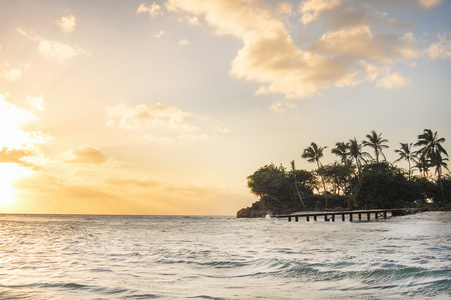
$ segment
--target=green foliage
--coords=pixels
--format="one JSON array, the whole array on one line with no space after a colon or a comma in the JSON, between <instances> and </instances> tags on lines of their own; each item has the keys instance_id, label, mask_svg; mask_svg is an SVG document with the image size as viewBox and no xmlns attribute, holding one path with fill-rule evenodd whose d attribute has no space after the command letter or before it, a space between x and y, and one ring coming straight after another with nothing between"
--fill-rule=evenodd
<instances>
[{"instance_id":1,"label":"green foliage","mask_svg":"<svg viewBox=\"0 0 451 300\"><path fill-rule=\"evenodd\" d=\"M432 199L436 206L447 207L451 210L451 174L448 173L447 175L443 176L439 181L438 177L437 180L430 182L431 185L429 190L428 198Z\"/></svg>"},{"instance_id":2,"label":"green foliage","mask_svg":"<svg viewBox=\"0 0 451 300\"><path fill-rule=\"evenodd\" d=\"M406 203L411 202L411 192L409 183L402 170L387 163L383 162L384 163L375 163L367 165L362 169L355 192L355 197L356 203L359 207L368 209L379 208L391 208L402 207Z\"/></svg>"},{"instance_id":3,"label":"green foliage","mask_svg":"<svg viewBox=\"0 0 451 300\"><path fill-rule=\"evenodd\" d=\"M260 197L261 205L263 205L267 212L275 214L287 213L295 211L302 210L303 206L299 198L293 178L294 174L298 187L300 193L306 195L312 194L312 192L308 185L308 181L313 177L310 172L299 170L294 170L291 172L287 172L283 166L276 167L274 164L270 164L259 169L248 177L248 187L250 188L251 192Z\"/></svg>"},{"instance_id":4,"label":"green foliage","mask_svg":"<svg viewBox=\"0 0 451 300\"><path fill-rule=\"evenodd\" d=\"M383 144L388 143L388 140L381 137L382 134L377 135L376 131L372 130L370 133L366 135L367 140L362 141L363 146L373 148L373 150L375 154L375 162L379 164L379 156L382 155L384 159L385 162L386 158L383 152L383 148L388 148L388 146Z\"/></svg>"},{"instance_id":5,"label":"green foliage","mask_svg":"<svg viewBox=\"0 0 451 300\"><path fill-rule=\"evenodd\" d=\"M327 190L324 177L322 174L322 166L319 159L323 157L323 151L328 147L322 147L317 145L316 143L312 142L310 146L303 151L302 158L306 158L308 162L316 162L318 168L317 172L321 178L324 190L325 200L325 207L327 207L328 203Z\"/></svg>"},{"instance_id":6,"label":"green foliage","mask_svg":"<svg viewBox=\"0 0 451 300\"><path fill-rule=\"evenodd\" d=\"M329 207L333 210L346 210L354 208L354 202L352 197L347 195L328 195L328 201ZM329 209L325 205L324 195L313 194L306 197L305 201L306 205L306 210L311 210L320 211Z\"/></svg>"},{"instance_id":7,"label":"green foliage","mask_svg":"<svg viewBox=\"0 0 451 300\"><path fill-rule=\"evenodd\" d=\"M324 177L326 183L329 187L329 193L338 195L343 194L349 194L351 189L351 182L352 174L354 174L354 169L348 165L344 165L337 163L333 163L335 164L330 164L322 167L322 173Z\"/></svg>"},{"instance_id":8,"label":"green foliage","mask_svg":"<svg viewBox=\"0 0 451 300\"><path fill-rule=\"evenodd\" d=\"M286 176L284 168L281 166L277 168L274 164L270 164L260 168L252 175L248 176L248 187L250 188L251 192L258 196L262 197L271 195L276 193L280 191L283 187L283 182Z\"/></svg>"},{"instance_id":9,"label":"green foliage","mask_svg":"<svg viewBox=\"0 0 451 300\"><path fill-rule=\"evenodd\" d=\"M259 169L247 178L250 191L261 199L236 214L240 217L252 217L263 216L268 213L277 214L289 213L304 210L349 209L394 208L430 206L451 208L451 174L443 174L443 170L447 168L448 155L442 144L445 140L429 129L425 129L423 134L419 135L417 143L400 143L400 148L394 151L400 156L395 162L402 160L408 161L408 170L401 169L387 162L382 150L388 148L387 141L373 130L360 145L355 137L346 143L338 142L331 152L337 156L338 160L331 164L323 166L320 161L326 148L313 143L302 152L302 157L317 165L317 169L312 171L296 170L294 159L291 163L291 171L287 172L282 165L278 167L273 164L267 165ZM430 180L428 171L429 167L435 167L436 179ZM375 155L374 159L366 152L362 151L363 146L372 148ZM413 171L416 167L421 175L413 176ZM415 152L413 147L422 147ZM378 161L381 156L383 161Z\"/></svg>"}]
</instances>

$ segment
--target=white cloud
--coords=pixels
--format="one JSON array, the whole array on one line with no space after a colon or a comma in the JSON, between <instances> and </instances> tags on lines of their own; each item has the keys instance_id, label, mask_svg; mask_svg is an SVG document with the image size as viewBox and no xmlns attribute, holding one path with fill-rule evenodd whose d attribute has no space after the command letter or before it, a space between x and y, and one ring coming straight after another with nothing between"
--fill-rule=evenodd
<instances>
[{"instance_id":1,"label":"white cloud","mask_svg":"<svg viewBox=\"0 0 451 300\"><path fill-rule=\"evenodd\" d=\"M106 108L107 115L111 118L109 124L115 124L114 119L119 118L119 127L127 129L136 129L141 127L160 128L170 128L188 130L192 130L196 128L194 125L193 120L194 115L189 112L185 112L178 108L169 106L161 103L155 103L149 106L143 104L132 107L123 103L116 106Z\"/></svg>"},{"instance_id":2,"label":"white cloud","mask_svg":"<svg viewBox=\"0 0 451 300\"><path fill-rule=\"evenodd\" d=\"M381 78L377 83L377 87L386 88L386 89L391 88L404 86L410 84L410 81L403 76L396 72L391 74L390 74L385 77Z\"/></svg>"},{"instance_id":3,"label":"white cloud","mask_svg":"<svg viewBox=\"0 0 451 300\"><path fill-rule=\"evenodd\" d=\"M153 37L158 38L160 38L166 34L167 33L163 30L158 31L154 32Z\"/></svg>"},{"instance_id":4,"label":"white cloud","mask_svg":"<svg viewBox=\"0 0 451 300\"><path fill-rule=\"evenodd\" d=\"M215 30L217 34L227 34L232 35L243 40L244 46L238 53L236 58L232 62L230 73L238 78L260 82L266 84L258 89L257 94L274 93L282 93L289 97L301 97L310 96L317 93L319 86L325 87L330 84L314 73L324 72L325 59L313 53L306 53L293 44L290 37L283 24L278 20L273 18L272 14L265 5L257 1L244 2L240 1L210 1L206 2L196 1L185 1L169 0L167 8L171 11L184 10L197 15L204 15L206 20ZM314 84L310 80L316 81Z\"/></svg>"},{"instance_id":5,"label":"white cloud","mask_svg":"<svg viewBox=\"0 0 451 300\"><path fill-rule=\"evenodd\" d=\"M15 81L21 77L22 73L21 69L19 68L14 68L7 70L2 73L3 77L8 81Z\"/></svg>"},{"instance_id":6,"label":"white cloud","mask_svg":"<svg viewBox=\"0 0 451 300\"><path fill-rule=\"evenodd\" d=\"M196 17L190 17L192 18L188 18L188 23L192 25L200 25L199 19Z\"/></svg>"},{"instance_id":7,"label":"white cloud","mask_svg":"<svg viewBox=\"0 0 451 300\"><path fill-rule=\"evenodd\" d=\"M363 25L361 26L348 27L335 31L326 33L309 48L311 50L323 55L332 55L336 57L341 57L346 56L350 59L356 60L365 59L369 59L375 61L388 63L392 58L412 59L418 57L417 42L412 33L408 33L398 36L385 34L373 35L369 26Z\"/></svg>"},{"instance_id":8,"label":"white cloud","mask_svg":"<svg viewBox=\"0 0 451 300\"><path fill-rule=\"evenodd\" d=\"M157 4L155 2L150 5L141 4L138 9L137 12L137 14L143 13L147 13L150 17L155 17L163 15L163 13L161 9L161 6Z\"/></svg>"},{"instance_id":9,"label":"white cloud","mask_svg":"<svg viewBox=\"0 0 451 300\"><path fill-rule=\"evenodd\" d=\"M42 95L38 96L31 96L27 97L27 101L32 107L33 108L38 109L36 110L42 111L44 110L43 106L44 102L44 99Z\"/></svg>"},{"instance_id":10,"label":"white cloud","mask_svg":"<svg viewBox=\"0 0 451 300\"><path fill-rule=\"evenodd\" d=\"M179 45L181 46L185 46L190 44L189 40L187 39L182 39L179 41Z\"/></svg>"},{"instance_id":11,"label":"white cloud","mask_svg":"<svg viewBox=\"0 0 451 300\"><path fill-rule=\"evenodd\" d=\"M71 148L66 152L61 155L61 161L64 163L73 164L77 163L94 164L101 164L107 162L111 160L111 158L107 156L98 148L85 145L85 146Z\"/></svg>"},{"instance_id":12,"label":"white cloud","mask_svg":"<svg viewBox=\"0 0 451 300\"><path fill-rule=\"evenodd\" d=\"M227 128L215 127L214 130L215 132L224 133L230 133L230 130Z\"/></svg>"},{"instance_id":13,"label":"white cloud","mask_svg":"<svg viewBox=\"0 0 451 300\"><path fill-rule=\"evenodd\" d=\"M12 131L22 127L29 123L30 121L37 120L36 116L24 109L11 104L4 100L4 96L0 94L0 129L5 132Z\"/></svg>"},{"instance_id":14,"label":"white cloud","mask_svg":"<svg viewBox=\"0 0 451 300\"><path fill-rule=\"evenodd\" d=\"M19 64L19 66L10 68L9 65L9 63L6 63L5 66L7 69L4 71L0 73L0 76L4 78L4 79L8 81L13 82L21 78L23 74L23 71L27 70L31 67L30 66L29 64Z\"/></svg>"},{"instance_id":15,"label":"white cloud","mask_svg":"<svg viewBox=\"0 0 451 300\"><path fill-rule=\"evenodd\" d=\"M78 46L72 46L62 43L58 41L52 41L44 39L41 39L39 45L39 51L44 57L49 58L56 59L60 61L67 60L71 59L78 55L83 54L90 54Z\"/></svg>"},{"instance_id":16,"label":"white cloud","mask_svg":"<svg viewBox=\"0 0 451 300\"><path fill-rule=\"evenodd\" d=\"M430 46L426 51L426 52L432 59L436 59L440 58L445 59L451 59L451 39L448 34L438 34L437 37L439 41L430 45Z\"/></svg>"},{"instance_id":17,"label":"white cloud","mask_svg":"<svg viewBox=\"0 0 451 300\"><path fill-rule=\"evenodd\" d=\"M1 147L0 150L0 163L13 163L19 166L35 169L38 169L43 162L44 161L42 151L37 147L33 145L29 144L24 147L17 148L13 148Z\"/></svg>"},{"instance_id":18,"label":"white cloud","mask_svg":"<svg viewBox=\"0 0 451 300\"><path fill-rule=\"evenodd\" d=\"M374 64L372 64L364 60L359 61L360 66L366 75L365 80L373 81L377 79L381 74L385 74L389 73L389 68L384 66L381 67Z\"/></svg>"},{"instance_id":19,"label":"white cloud","mask_svg":"<svg viewBox=\"0 0 451 300\"><path fill-rule=\"evenodd\" d=\"M303 24L307 24L319 18L320 14L325 11L332 9L340 5L340 0L304 0L299 4L299 9L302 14L302 16L300 20Z\"/></svg>"},{"instance_id":20,"label":"white cloud","mask_svg":"<svg viewBox=\"0 0 451 300\"><path fill-rule=\"evenodd\" d=\"M106 108L106 113L109 118L107 126L112 126L116 125L120 128L142 132L142 136L134 138L140 138L150 142L168 145L179 144L191 141L204 141L216 139L220 135L229 132L226 128L215 127L211 129L206 118L201 117L190 112L183 111L179 108L160 103L155 103L151 105L137 105L133 107L122 103L116 106Z\"/></svg>"},{"instance_id":21,"label":"white cloud","mask_svg":"<svg viewBox=\"0 0 451 300\"><path fill-rule=\"evenodd\" d=\"M348 28L324 34L311 48L315 51L324 54L332 54L341 56L344 55L375 58L378 58L382 56L381 50L377 45L371 32L369 26L355 26L357 27Z\"/></svg>"},{"instance_id":22,"label":"white cloud","mask_svg":"<svg viewBox=\"0 0 451 300\"><path fill-rule=\"evenodd\" d=\"M277 4L277 14L282 15L292 15L293 13L293 4L289 2L281 2Z\"/></svg>"},{"instance_id":23,"label":"white cloud","mask_svg":"<svg viewBox=\"0 0 451 300\"><path fill-rule=\"evenodd\" d=\"M231 35L243 41L243 45L231 63L230 74L237 78L258 82L262 84L256 91L257 95L274 93L283 94L287 98L301 98L319 94L321 90L333 87L353 86L367 80L377 80L378 76L388 73L385 69L393 64L421 57L418 50L420 43L411 33L399 34L380 32L373 34L370 25L380 22L393 23L384 12L372 13L368 6L357 1L321 0L306 0L301 3L300 8L306 25L315 20L327 18L329 28L334 29L327 32L315 42L305 49L299 48L292 40L288 31L272 7L258 0L250 1L236 0L232 1L218 0L205 1L197 0L168 0L166 7L170 12L179 12L204 18L217 35Z\"/></svg>"},{"instance_id":24,"label":"white cloud","mask_svg":"<svg viewBox=\"0 0 451 300\"><path fill-rule=\"evenodd\" d=\"M57 24L61 29L61 30L68 33L73 31L75 28L77 24L77 20L75 15L71 14L70 14L63 16L59 21L58 19Z\"/></svg>"},{"instance_id":25,"label":"white cloud","mask_svg":"<svg viewBox=\"0 0 451 300\"><path fill-rule=\"evenodd\" d=\"M295 103L287 101L282 100L278 100L274 102L273 102L269 108L272 111L278 113L284 112L285 110L286 109L295 110L297 109L297 105Z\"/></svg>"},{"instance_id":26,"label":"white cloud","mask_svg":"<svg viewBox=\"0 0 451 300\"><path fill-rule=\"evenodd\" d=\"M36 168L43 163L45 159L41 149L36 145L47 142L53 138L53 137L40 131L25 132L22 128L34 121L38 119L34 114L24 109L11 104L4 100L4 96L0 93L0 162L13 163L25 167Z\"/></svg>"},{"instance_id":27,"label":"white cloud","mask_svg":"<svg viewBox=\"0 0 451 300\"><path fill-rule=\"evenodd\" d=\"M79 55L90 55L90 52L87 51L76 45L72 46L62 43L58 41L49 40L38 36L34 36L18 28L17 31L31 40L35 41L39 41L38 49L40 54L47 58L52 59L56 59L60 61L68 60L73 58Z\"/></svg>"}]
</instances>

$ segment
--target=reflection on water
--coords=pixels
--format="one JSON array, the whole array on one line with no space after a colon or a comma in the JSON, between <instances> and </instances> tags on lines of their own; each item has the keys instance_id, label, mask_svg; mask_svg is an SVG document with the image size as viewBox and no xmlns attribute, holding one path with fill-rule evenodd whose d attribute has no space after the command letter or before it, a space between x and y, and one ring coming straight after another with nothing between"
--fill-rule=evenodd
<instances>
[{"instance_id":1,"label":"reflection on water","mask_svg":"<svg viewBox=\"0 0 451 300\"><path fill-rule=\"evenodd\" d=\"M297 299L301 298L366 299L402 299L406 297L414 299L441 299L450 297L451 279L451 213L434 212L370 222L291 222L268 219L240 219L221 217L188 217L7 215L0 216L0 298L19 299L143 299L154 298L167 299L182 298L243 299Z\"/></svg>"}]
</instances>

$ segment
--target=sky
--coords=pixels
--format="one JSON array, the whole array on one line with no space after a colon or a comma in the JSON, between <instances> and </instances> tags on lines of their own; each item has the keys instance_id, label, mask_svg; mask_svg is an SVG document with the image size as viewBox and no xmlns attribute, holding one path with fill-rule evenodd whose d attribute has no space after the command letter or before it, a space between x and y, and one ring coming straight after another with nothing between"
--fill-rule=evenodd
<instances>
[{"instance_id":1,"label":"sky","mask_svg":"<svg viewBox=\"0 0 451 300\"><path fill-rule=\"evenodd\" d=\"M258 0L179 0L155 1L78 0L50 1L0 0L0 212L17 213L184 215L235 215L238 210L258 200L247 188L247 177L259 168L271 163L288 167L293 159L297 168L311 170L316 166L301 158L302 151L313 142L327 147L322 163L331 163L337 159L330 151L336 143L355 138L361 142L372 129L389 140L389 149L384 150L388 160L395 161L400 142L415 142L424 129L429 128L447 140L443 146L451 152L451 0L314 0L294 1Z\"/></svg>"}]
</instances>

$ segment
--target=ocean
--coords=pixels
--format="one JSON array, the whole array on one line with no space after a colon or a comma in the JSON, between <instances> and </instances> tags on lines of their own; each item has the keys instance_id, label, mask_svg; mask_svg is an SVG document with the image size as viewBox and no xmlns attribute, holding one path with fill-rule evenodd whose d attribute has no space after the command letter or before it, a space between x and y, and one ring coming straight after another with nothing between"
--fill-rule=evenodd
<instances>
[{"instance_id":1,"label":"ocean","mask_svg":"<svg viewBox=\"0 0 451 300\"><path fill-rule=\"evenodd\" d=\"M239 219L232 217L53 215L0 215L0 299L451 299L451 212L426 212L419 214L367 222L337 222L311 221L290 222L274 219Z\"/></svg>"}]
</instances>

